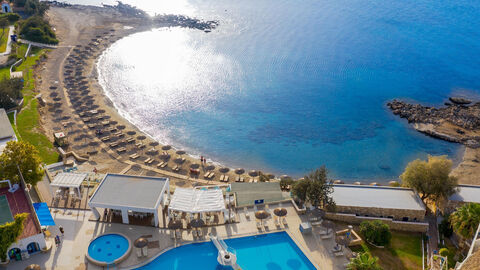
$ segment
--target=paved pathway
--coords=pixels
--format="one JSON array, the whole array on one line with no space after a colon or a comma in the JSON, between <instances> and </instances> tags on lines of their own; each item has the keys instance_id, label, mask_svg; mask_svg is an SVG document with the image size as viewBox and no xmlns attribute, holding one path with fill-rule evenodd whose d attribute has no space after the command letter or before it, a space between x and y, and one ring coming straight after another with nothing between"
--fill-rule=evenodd
<instances>
[{"instance_id":1,"label":"paved pathway","mask_svg":"<svg viewBox=\"0 0 480 270\"><path fill-rule=\"evenodd\" d=\"M432 213L428 213L426 217L427 222L429 223L428 234L429 238L428 247L428 256L432 255L434 250L438 250L438 237L437 222L437 218Z\"/></svg>"}]
</instances>

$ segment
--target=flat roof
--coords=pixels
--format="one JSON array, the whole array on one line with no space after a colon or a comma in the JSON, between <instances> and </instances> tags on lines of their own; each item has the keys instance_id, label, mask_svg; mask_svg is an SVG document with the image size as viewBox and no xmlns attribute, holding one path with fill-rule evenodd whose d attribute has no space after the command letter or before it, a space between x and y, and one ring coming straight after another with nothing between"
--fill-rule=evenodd
<instances>
[{"instance_id":1,"label":"flat roof","mask_svg":"<svg viewBox=\"0 0 480 270\"><path fill-rule=\"evenodd\" d=\"M52 186L61 187L66 187L70 188L71 187L76 188L80 187L80 186L84 180L88 177L88 173L64 173L62 172L55 176L53 181L52 181L50 185Z\"/></svg>"},{"instance_id":2,"label":"flat roof","mask_svg":"<svg viewBox=\"0 0 480 270\"><path fill-rule=\"evenodd\" d=\"M100 205L115 207L115 206L147 209L155 209L158 205L158 203L163 194L165 187L169 182L168 178L153 177L113 174L107 174L104 178L88 203L95 207L102 207Z\"/></svg>"},{"instance_id":3,"label":"flat roof","mask_svg":"<svg viewBox=\"0 0 480 270\"><path fill-rule=\"evenodd\" d=\"M213 212L217 212L225 210L225 201L223 195L223 191L219 188L184 188L176 187L175 191L169 205L169 209L172 210L186 212L190 213Z\"/></svg>"},{"instance_id":4,"label":"flat roof","mask_svg":"<svg viewBox=\"0 0 480 270\"><path fill-rule=\"evenodd\" d=\"M371 208L399 209L416 210L425 210L425 207L419 196L411 189L406 188L386 187L373 186L351 185L335 184L334 186L332 196L336 204L340 206L349 206Z\"/></svg>"},{"instance_id":5,"label":"flat roof","mask_svg":"<svg viewBox=\"0 0 480 270\"><path fill-rule=\"evenodd\" d=\"M6 109L0 108L0 140L10 138L15 138L15 134L13 129L8 118L8 116L5 110Z\"/></svg>"},{"instance_id":6,"label":"flat roof","mask_svg":"<svg viewBox=\"0 0 480 270\"><path fill-rule=\"evenodd\" d=\"M466 202L480 203L480 186L470 185L459 185L458 187L458 191L454 194L449 197L449 200L453 201Z\"/></svg>"},{"instance_id":7,"label":"flat roof","mask_svg":"<svg viewBox=\"0 0 480 270\"><path fill-rule=\"evenodd\" d=\"M231 183L231 191L236 193L237 207L254 205L254 201L263 199L265 203L274 202L280 201L286 199L283 194L280 188L279 182L259 182L255 183Z\"/></svg>"}]
</instances>

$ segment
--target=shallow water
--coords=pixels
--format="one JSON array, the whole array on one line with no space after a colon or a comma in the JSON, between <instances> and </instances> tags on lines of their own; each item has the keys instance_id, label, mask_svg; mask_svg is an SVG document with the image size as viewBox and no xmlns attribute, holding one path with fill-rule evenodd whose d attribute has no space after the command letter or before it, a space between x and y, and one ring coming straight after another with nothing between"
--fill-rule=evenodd
<instances>
[{"instance_id":1,"label":"shallow water","mask_svg":"<svg viewBox=\"0 0 480 270\"><path fill-rule=\"evenodd\" d=\"M409 160L447 153L454 160L462 150L460 146L427 137L414 131L405 121L393 116L384 104L395 97L433 105L441 105L450 95L477 96L480 88L480 58L474 57L480 50L480 21L476 19L480 8L480 1L329 1L308 0L300 2L291 0L233 1L183 1L132 1L152 13L181 13L209 20L220 20L220 26L210 33L188 29L158 29L129 36L119 41L106 51L99 62L100 80L108 95L123 115L157 140L185 149L190 153L207 157L233 167L258 168L280 174L300 175L323 164L330 170L332 176L352 180L356 179L384 180L398 177Z\"/></svg>"}]
</instances>

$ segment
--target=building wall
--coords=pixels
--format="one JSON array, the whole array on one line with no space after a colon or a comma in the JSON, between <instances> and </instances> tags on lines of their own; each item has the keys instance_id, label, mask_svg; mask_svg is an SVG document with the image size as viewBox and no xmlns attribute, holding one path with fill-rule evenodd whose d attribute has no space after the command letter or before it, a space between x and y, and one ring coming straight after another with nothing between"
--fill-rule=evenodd
<instances>
[{"instance_id":1,"label":"building wall","mask_svg":"<svg viewBox=\"0 0 480 270\"><path fill-rule=\"evenodd\" d=\"M328 212L326 214L326 218L330 219L349 223L354 224L359 224L364 221L380 220L389 225L390 229L395 230L401 231L416 232L421 232L423 233L427 231L428 227L428 223L422 222L408 222L398 221L388 218L379 218L373 217L357 216L353 214L338 213Z\"/></svg>"},{"instance_id":2,"label":"building wall","mask_svg":"<svg viewBox=\"0 0 480 270\"><path fill-rule=\"evenodd\" d=\"M349 206L342 206L336 205L336 212L338 213L355 214L360 216L364 216L386 218L393 218L393 220L397 220L401 221L404 217L408 217L408 221L423 221L425 216L426 210L418 210L396 209L376 208L372 208Z\"/></svg>"},{"instance_id":3,"label":"building wall","mask_svg":"<svg viewBox=\"0 0 480 270\"><path fill-rule=\"evenodd\" d=\"M24 253L28 254L27 249L28 244L33 243L31 242L36 242L40 245L40 249L44 249L47 247L45 239L43 232L39 234L35 235L18 240L17 242L11 245L7 251L7 259L8 257L8 251L9 251L14 248L18 248L19 249Z\"/></svg>"}]
</instances>

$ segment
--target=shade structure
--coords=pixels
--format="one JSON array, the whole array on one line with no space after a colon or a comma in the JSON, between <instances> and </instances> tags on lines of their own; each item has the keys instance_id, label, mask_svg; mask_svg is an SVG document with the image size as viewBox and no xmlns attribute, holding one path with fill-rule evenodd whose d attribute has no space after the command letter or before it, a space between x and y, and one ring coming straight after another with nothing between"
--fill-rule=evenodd
<instances>
[{"instance_id":1,"label":"shade structure","mask_svg":"<svg viewBox=\"0 0 480 270\"><path fill-rule=\"evenodd\" d=\"M194 169L198 169L200 166L200 164L196 163L194 163L190 165L190 168Z\"/></svg>"},{"instance_id":2,"label":"shade structure","mask_svg":"<svg viewBox=\"0 0 480 270\"><path fill-rule=\"evenodd\" d=\"M227 173L229 170L229 168L227 167L223 167L218 170L222 173Z\"/></svg>"},{"instance_id":3,"label":"shade structure","mask_svg":"<svg viewBox=\"0 0 480 270\"><path fill-rule=\"evenodd\" d=\"M169 210L191 213L213 212L226 211L225 203L222 190L217 188L213 189L201 188L183 188L177 187L173 195L169 206Z\"/></svg>"},{"instance_id":4,"label":"shade structure","mask_svg":"<svg viewBox=\"0 0 480 270\"><path fill-rule=\"evenodd\" d=\"M141 237L137 239L136 239L134 243L134 246L138 248L142 248L148 245L148 240L145 238Z\"/></svg>"},{"instance_id":5,"label":"shade structure","mask_svg":"<svg viewBox=\"0 0 480 270\"><path fill-rule=\"evenodd\" d=\"M236 170L235 168L235 173L240 175L241 174L242 174L246 171L242 168L237 168Z\"/></svg>"},{"instance_id":6,"label":"shade structure","mask_svg":"<svg viewBox=\"0 0 480 270\"><path fill-rule=\"evenodd\" d=\"M205 224L205 222L201 219L195 219L190 222L190 226L194 228L198 228L204 226Z\"/></svg>"},{"instance_id":7,"label":"shade structure","mask_svg":"<svg viewBox=\"0 0 480 270\"><path fill-rule=\"evenodd\" d=\"M51 214L47 205L47 203L42 202L40 203L33 203L33 206L41 226L54 226L55 224L54 220Z\"/></svg>"},{"instance_id":8,"label":"shade structure","mask_svg":"<svg viewBox=\"0 0 480 270\"><path fill-rule=\"evenodd\" d=\"M352 183L355 185L362 185L362 183L357 181L357 182Z\"/></svg>"},{"instance_id":9,"label":"shade structure","mask_svg":"<svg viewBox=\"0 0 480 270\"><path fill-rule=\"evenodd\" d=\"M174 230L180 229L184 226L183 225L181 220L170 220L169 225L168 223L168 228Z\"/></svg>"},{"instance_id":10,"label":"shade structure","mask_svg":"<svg viewBox=\"0 0 480 270\"><path fill-rule=\"evenodd\" d=\"M207 170L214 170L215 168L215 166L213 165L209 165L204 168Z\"/></svg>"},{"instance_id":11,"label":"shade structure","mask_svg":"<svg viewBox=\"0 0 480 270\"><path fill-rule=\"evenodd\" d=\"M258 172L255 170L251 170L250 172L249 170L249 175L253 177L258 176Z\"/></svg>"},{"instance_id":12,"label":"shade structure","mask_svg":"<svg viewBox=\"0 0 480 270\"><path fill-rule=\"evenodd\" d=\"M284 208L278 208L274 209L274 214L277 216L282 217L287 215L287 210Z\"/></svg>"},{"instance_id":13,"label":"shade structure","mask_svg":"<svg viewBox=\"0 0 480 270\"><path fill-rule=\"evenodd\" d=\"M262 220L267 218L271 215L269 213L264 210L260 210L260 211L255 212L255 216L257 219L261 219Z\"/></svg>"},{"instance_id":14,"label":"shade structure","mask_svg":"<svg viewBox=\"0 0 480 270\"><path fill-rule=\"evenodd\" d=\"M151 142L149 145L153 147L160 145L159 144L159 143L155 141L156 142Z\"/></svg>"},{"instance_id":15,"label":"shade structure","mask_svg":"<svg viewBox=\"0 0 480 270\"><path fill-rule=\"evenodd\" d=\"M83 181L87 178L88 174L84 173L59 173L50 184L52 186L58 187L75 188L79 188Z\"/></svg>"},{"instance_id":16,"label":"shade structure","mask_svg":"<svg viewBox=\"0 0 480 270\"><path fill-rule=\"evenodd\" d=\"M135 135L136 133L136 131L131 130L126 132L128 133L126 134L131 135Z\"/></svg>"},{"instance_id":17,"label":"shade structure","mask_svg":"<svg viewBox=\"0 0 480 270\"><path fill-rule=\"evenodd\" d=\"M137 139L140 140L145 140L146 138L146 136L142 135L137 136Z\"/></svg>"},{"instance_id":18,"label":"shade structure","mask_svg":"<svg viewBox=\"0 0 480 270\"><path fill-rule=\"evenodd\" d=\"M184 150L177 150L176 153L178 155L182 155L186 153Z\"/></svg>"},{"instance_id":19,"label":"shade structure","mask_svg":"<svg viewBox=\"0 0 480 270\"><path fill-rule=\"evenodd\" d=\"M41 270L41 267L39 265L35 264L32 264L28 266L24 269L27 270Z\"/></svg>"},{"instance_id":20,"label":"shade structure","mask_svg":"<svg viewBox=\"0 0 480 270\"><path fill-rule=\"evenodd\" d=\"M171 146L169 145L164 145L163 147L162 145L162 150L170 150L171 148Z\"/></svg>"},{"instance_id":21,"label":"shade structure","mask_svg":"<svg viewBox=\"0 0 480 270\"><path fill-rule=\"evenodd\" d=\"M343 184L345 183L341 180L336 180L335 179L334 184Z\"/></svg>"}]
</instances>

